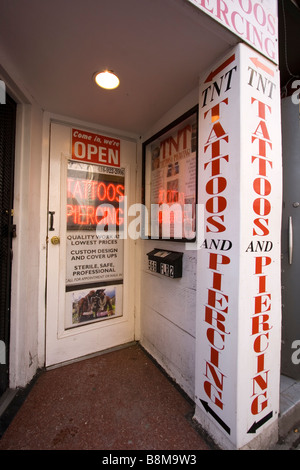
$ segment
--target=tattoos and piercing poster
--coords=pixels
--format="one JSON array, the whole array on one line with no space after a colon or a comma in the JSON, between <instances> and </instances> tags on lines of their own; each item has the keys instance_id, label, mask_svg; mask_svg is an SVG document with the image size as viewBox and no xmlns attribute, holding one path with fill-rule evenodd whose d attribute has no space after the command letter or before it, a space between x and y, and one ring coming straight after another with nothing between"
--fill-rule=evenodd
<instances>
[{"instance_id":1,"label":"tattoos and piercing poster","mask_svg":"<svg viewBox=\"0 0 300 470\"><path fill-rule=\"evenodd\" d=\"M66 246L66 328L118 317L123 315L123 271L124 241L121 235L124 223L123 210L125 172L124 168L116 168L93 164L80 163L69 159L67 173L67 200L66 215L67 223Z\"/></svg>"}]
</instances>

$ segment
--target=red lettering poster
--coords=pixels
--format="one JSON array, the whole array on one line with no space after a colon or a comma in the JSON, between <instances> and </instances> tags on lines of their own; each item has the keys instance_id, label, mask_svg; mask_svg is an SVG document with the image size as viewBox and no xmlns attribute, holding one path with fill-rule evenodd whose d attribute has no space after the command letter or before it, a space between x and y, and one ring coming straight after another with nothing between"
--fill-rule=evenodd
<instances>
[{"instance_id":1,"label":"red lettering poster","mask_svg":"<svg viewBox=\"0 0 300 470\"><path fill-rule=\"evenodd\" d=\"M144 144L145 204L149 214L149 224L148 231L151 238L191 241L195 239L197 162L198 123L197 110L193 109L184 116Z\"/></svg>"},{"instance_id":2,"label":"red lettering poster","mask_svg":"<svg viewBox=\"0 0 300 470\"><path fill-rule=\"evenodd\" d=\"M205 240L198 254L199 275L197 279L196 360L196 391L199 420L208 420L211 434L223 444L237 448L243 448L254 438L276 423L279 407L281 301L280 296L280 237L282 197L281 192L282 167L281 156L280 109L280 90L279 73L276 66L245 44L240 44L204 74L200 91L199 118L199 203L204 205L204 220Z\"/></svg>"},{"instance_id":3,"label":"red lettering poster","mask_svg":"<svg viewBox=\"0 0 300 470\"><path fill-rule=\"evenodd\" d=\"M277 2L273 0L249 0L245 1L239 0L187 0L228 29L269 59L278 64L279 59L278 48L278 9Z\"/></svg>"},{"instance_id":4,"label":"red lettering poster","mask_svg":"<svg viewBox=\"0 0 300 470\"><path fill-rule=\"evenodd\" d=\"M92 322L113 318L122 315L123 273L123 253L124 241L122 235L124 221L125 169L69 161L67 172L67 186L66 221L67 226L66 259L66 323L68 328Z\"/></svg>"}]
</instances>

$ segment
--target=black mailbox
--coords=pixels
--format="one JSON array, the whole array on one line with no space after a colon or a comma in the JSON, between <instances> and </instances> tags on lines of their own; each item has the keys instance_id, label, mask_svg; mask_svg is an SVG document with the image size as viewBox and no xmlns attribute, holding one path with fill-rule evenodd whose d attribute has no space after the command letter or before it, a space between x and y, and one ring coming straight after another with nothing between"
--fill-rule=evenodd
<instances>
[{"instance_id":1,"label":"black mailbox","mask_svg":"<svg viewBox=\"0 0 300 470\"><path fill-rule=\"evenodd\" d=\"M151 272L155 272L171 278L182 278L182 261L183 253L159 249L155 249L147 254L148 258L148 267Z\"/></svg>"}]
</instances>

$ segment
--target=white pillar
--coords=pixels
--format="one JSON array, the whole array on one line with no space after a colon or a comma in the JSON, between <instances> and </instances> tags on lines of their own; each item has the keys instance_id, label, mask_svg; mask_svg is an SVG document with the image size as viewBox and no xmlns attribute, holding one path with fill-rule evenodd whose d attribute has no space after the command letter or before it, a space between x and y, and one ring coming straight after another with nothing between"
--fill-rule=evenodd
<instances>
[{"instance_id":1,"label":"white pillar","mask_svg":"<svg viewBox=\"0 0 300 470\"><path fill-rule=\"evenodd\" d=\"M248 46L241 43L202 77L199 106L199 203L205 205L204 231L205 241L198 253L196 349L196 381L195 385L196 405L195 419L203 426L221 447L227 449L262 448L277 440L277 429L279 406L281 307L280 260L281 208L282 200L281 175L281 133L279 72L277 67Z\"/></svg>"}]
</instances>

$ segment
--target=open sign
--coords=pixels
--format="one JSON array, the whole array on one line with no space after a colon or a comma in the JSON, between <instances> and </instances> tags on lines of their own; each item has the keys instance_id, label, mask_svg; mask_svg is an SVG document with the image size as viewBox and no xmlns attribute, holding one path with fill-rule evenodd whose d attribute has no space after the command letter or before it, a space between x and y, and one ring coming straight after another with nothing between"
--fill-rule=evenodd
<instances>
[{"instance_id":1,"label":"open sign","mask_svg":"<svg viewBox=\"0 0 300 470\"><path fill-rule=\"evenodd\" d=\"M72 129L72 159L84 162L100 164L117 167L120 167L120 140L76 129Z\"/></svg>"}]
</instances>

